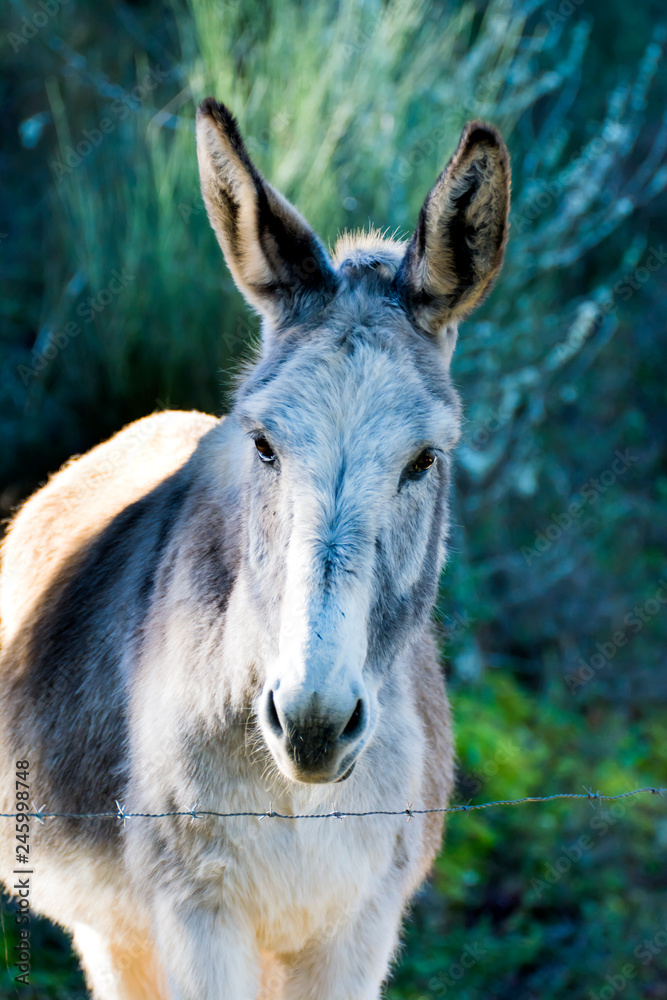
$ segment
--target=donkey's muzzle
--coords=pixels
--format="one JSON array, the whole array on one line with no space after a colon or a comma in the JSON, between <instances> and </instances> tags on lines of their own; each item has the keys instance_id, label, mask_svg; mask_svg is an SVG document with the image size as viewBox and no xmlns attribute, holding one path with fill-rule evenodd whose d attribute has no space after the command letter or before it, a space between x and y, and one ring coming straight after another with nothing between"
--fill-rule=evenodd
<instances>
[{"instance_id":1,"label":"donkey's muzzle","mask_svg":"<svg viewBox=\"0 0 667 1000\"><path fill-rule=\"evenodd\" d=\"M288 765L291 778L308 783L338 781L351 773L367 727L367 711L363 698L356 698L350 711L350 705L328 709L316 692L310 698L306 708L289 706L282 707L275 691L269 689L265 694L262 713L264 725L270 734L269 745L281 764L281 757Z\"/></svg>"}]
</instances>

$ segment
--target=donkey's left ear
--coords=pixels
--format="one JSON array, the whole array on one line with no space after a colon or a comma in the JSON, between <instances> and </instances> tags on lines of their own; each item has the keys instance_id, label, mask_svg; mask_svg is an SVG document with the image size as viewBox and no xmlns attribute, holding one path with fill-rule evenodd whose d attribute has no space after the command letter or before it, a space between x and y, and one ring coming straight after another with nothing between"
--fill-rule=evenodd
<instances>
[{"instance_id":1,"label":"donkey's left ear","mask_svg":"<svg viewBox=\"0 0 667 1000\"><path fill-rule=\"evenodd\" d=\"M465 127L457 148L423 205L416 230L409 244L395 280L406 306L417 324L429 334L436 335L447 326L454 326L480 303L500 270L507 236L510 193L510 168L508 151L499 133L493 126L474 120Z\"/></svg>"},{"instance_id":2,"label":"donkey's left ear","mask_svg":"<svg viewBox=\"0 0 667 1000\"><path fill-rule=\"evenodd\" d=\"M206 98L199 107L197 115L197 149L202 193L209 218L235 282L250 304L274 324L286 319L296 303L303 309L309 296L319 299L332 292L336 280L329 257L314 233L295 208L264 180L248 155L234 117L226 107L212 98Z\"/></svg>"}]
</instances>

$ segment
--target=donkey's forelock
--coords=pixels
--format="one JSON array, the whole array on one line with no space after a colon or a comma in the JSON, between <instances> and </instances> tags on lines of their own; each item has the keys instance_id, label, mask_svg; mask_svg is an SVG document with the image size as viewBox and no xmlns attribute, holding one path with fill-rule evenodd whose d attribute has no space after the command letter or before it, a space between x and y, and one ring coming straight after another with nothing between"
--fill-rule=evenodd
<instances>
[{"instance_id":1,"label":"donkey's forelock","mask_svg":"<svg viewBox=\"0 0 667 1000\"><path fill-rule=\"evenodd\" d=\"M394 298L377 289L373 275L354 279L340 290L330 307L316 322L297 324L282 337L270 341L257 365L248 371L237 392L237 412L250 423L257 422L280 429L287 436L299 437L308 423L328 434L337 421L351 433L357 423L366 428L367 437L385 424L385 432L409 426L413 438L435 439L445 448L450 448L458 438L459 402L439 347L416 330Z\"/></svg>"},{"instance_id":2,"label":"donkey's forelock","mask_svg":"<svg viewBox=\"0 0 667 1000\"><path fill-rule=\"evenodd\" d=\"M390 287L398 272L407 247L407 241L387 236L385 232L372 228L368 231L359 230L352 232L347 232L338 239L333 254L333 263L337 270L348 277L351 283L358 281L367 281L374 274L378 276L380 288L383 282Z\"/></svg>"}]
</instances>

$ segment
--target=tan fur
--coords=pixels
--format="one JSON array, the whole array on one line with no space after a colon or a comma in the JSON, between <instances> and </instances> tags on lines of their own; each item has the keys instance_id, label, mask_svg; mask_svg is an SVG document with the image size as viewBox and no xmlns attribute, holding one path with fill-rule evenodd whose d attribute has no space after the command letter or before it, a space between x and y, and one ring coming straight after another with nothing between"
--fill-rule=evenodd
<instances>
[{"instance_id":1,"label":"tan fur","mask_svg":"<svg viewBox=\"0 0 667 1000\"><path fill-rule=\"evenodd\" d=\"M88 986L94 996L109 1000L169 1000L168 986L152 941L145 935L129 935L122 940L108 939L87 927L81 926L75 929L73 942L81 958Z\"/></svg>"}]
</instances>

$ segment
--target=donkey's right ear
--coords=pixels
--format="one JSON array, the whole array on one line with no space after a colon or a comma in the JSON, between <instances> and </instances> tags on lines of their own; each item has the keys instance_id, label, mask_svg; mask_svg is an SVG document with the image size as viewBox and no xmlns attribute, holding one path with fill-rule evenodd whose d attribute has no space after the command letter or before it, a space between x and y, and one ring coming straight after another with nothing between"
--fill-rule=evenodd
<instances>
[{"instance_id":1,"label":"donkey's right ear","mask_svg":"<svg viewBox=\"0 0 667 1000\"><path fill-rule=\"evenodd\" d=\"M197 149L202 193L209 218L235 282L249 303L272 323L278 325L287 319L296 303L302 308L309 296L315 301L328 297L335 290L336 278L330 259L317 237L295 208L264 180L248 156L235 119L227 107L208 97L200 105L197 115Z\"/></svg>"}]
</instances>

